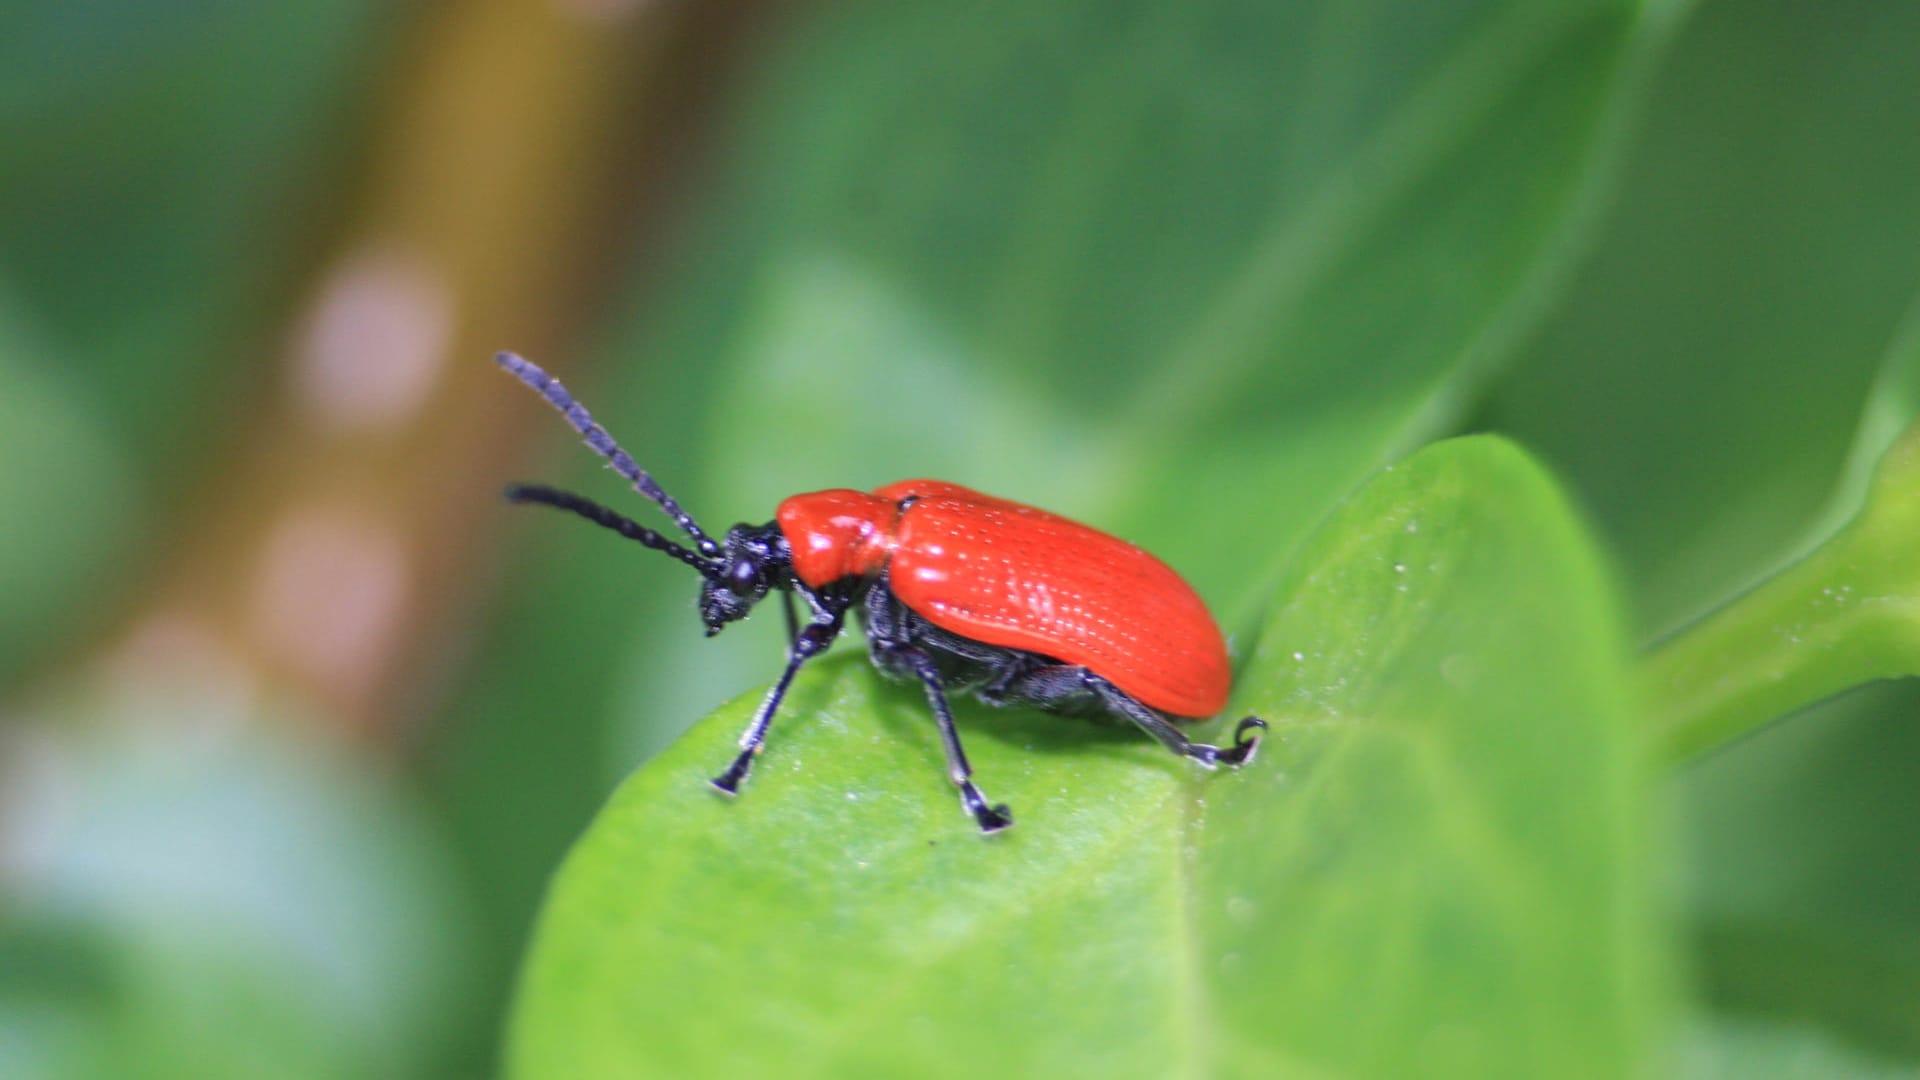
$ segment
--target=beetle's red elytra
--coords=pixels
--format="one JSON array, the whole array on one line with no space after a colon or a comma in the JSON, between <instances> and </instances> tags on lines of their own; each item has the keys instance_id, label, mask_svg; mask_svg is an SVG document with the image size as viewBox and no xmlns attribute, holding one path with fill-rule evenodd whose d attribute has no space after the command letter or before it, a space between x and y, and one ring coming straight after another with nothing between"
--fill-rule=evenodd
<instances>
[{"instance_id":1,"label":"beetle's red elytra","mask_svg":"<svg viewBox=\"0 0 1920 1080\"><path fill-rule=\"evenodd\" d=\"M1242 718L1228 747L1193 743L1176 721L1212 716L1226 705L1232 679L1224 639L1202 601L1175 571L1147 552L1113 536L1040 509L937 480L905 480L869 492L836 489L791 496L768 525L735 525L720 542L711 538L549 374L513 353L501 353L497 363L547 399L636 490L660 506L693 543L689 549L584 497L544 486L514 485L507 498L567 510L687 564L703 575L699 608L709 637L746 615L773 591L781 592L789 629L789 661L741 737L739 754L711 784L727 796L737 794L798 669L837 640L850 612L862 623L873 663L885 674L923 685L963 807L989 835L1013 824L1007 806L991 804L975 785L948 703L948 692L966 692L992 705L1025 705L1060 714L1115 714L1141 727L1169 749L1206 766L1246 764L1254 755L1264 720ZM808 609L804 626L793 611L796 595Z\"/></svg>"},{"instance_id":2,"label":"beetle's red elytra","mask_svg":"<svg viewBox=\"0 0 1920 1080\"><path fill-rule=\"evenodd\" d=\"M1231 677L1224 639L1200 598L1169 566L1131 544L1051 513L940 481L912 480L887 485L870 494L836 489L790 497L781 503L775 518L793 553L794 571L806 585L823 589L842 576L885 576L897 600L942 630L987 644L1045 654L1058 662L1090 668L1149 707L1184 718L1211 717L1226 705Z\"/></svg>"}]
</instances>

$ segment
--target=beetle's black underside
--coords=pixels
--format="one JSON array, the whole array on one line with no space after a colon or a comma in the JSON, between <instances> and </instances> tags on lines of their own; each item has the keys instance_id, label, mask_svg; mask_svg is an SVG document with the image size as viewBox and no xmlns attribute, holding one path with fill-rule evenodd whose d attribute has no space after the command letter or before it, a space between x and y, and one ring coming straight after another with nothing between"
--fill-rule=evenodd
<instances>
[{"instance_id":1,"label":"beetle's black underside","mask_svg":"<svg viewBox=\"0 0 1920 1080\"><path fill-rule=\"evenodd\" d=\"M1256 718L1246 718L1236 730L1234 745L1224 748L1192 742L1167 716L1146 706L1091 669L1032 652L987 644L941 628L900 602L884 575L863 587L847 585L847 603L858 603L873 663L889 676L923 684L947 754L951 779L961 788L963 804L987 833L1010 826L1013 819L1005 806L990 806L975 785L948 704L948 692L966 692L991 705L1032 707L1053 713L1101 719L1124 719L1142 728L1174 752L1211 767L1223 763L1237 766L1249 759L1258 741L1245 738L1248 729L1266 726Z\"/></svg>"},{"instance_id":2,"label":"beetle's black underside","mask_svg":"<svg viewBox=\"0 0 1920 1080\"><path fill-rule=\"evenodd\" d=\"M1208 766L1245 764L1258 744L1247 732L1266 724L1249 716L1236 728L1234 744L1224 747L1192 742L1168 717L1138 701L1092 670L1032 652L991 645L942 629L901 603L883 572L876 580L846 579L815 589L788 576L778 585L803 595L813 612L813 620L795 628L788 663L741 738L739 755L712 783L722 793L736 794L762 747L772 719L800 665L825 651L843 630L846 614L854 610L863 625L873 663L888 676L922 683L948 762L950 778L960 792L964 806L985 833L993 833L1013 824L1007 806L990 804L975 784L949 705L949 692L966 692L994 706L1026 706L1069 715L1124 718L1146 731L1172 751Z\"/></svg>"},{"instance_id":3,"label":"beetle's black underside","mask_svg":"<svg viewBox=\"0 0 1920 1080\"><path fill-rule=\"evenodd\" d=\"M941 628L900 602L883 579L868 590L860 609L873 661L883 672L906 681L919 681L919 673L899 659L900 649L919 648L933 659L943 688L952 693L968 693L990 705L1035 707L1052 713L1108 721L1118 720L1085 679L1087 669L1034 652L987 644Z\"/></svg>"}]
</instances>

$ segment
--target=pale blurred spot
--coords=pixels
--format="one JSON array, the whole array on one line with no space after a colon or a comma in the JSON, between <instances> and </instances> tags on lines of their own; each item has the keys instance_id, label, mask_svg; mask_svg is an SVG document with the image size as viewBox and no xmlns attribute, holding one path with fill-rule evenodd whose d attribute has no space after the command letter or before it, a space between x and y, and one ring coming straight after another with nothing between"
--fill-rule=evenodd
<instances>
[{"instance_id":1,"label":"pale blurred spot","mask_svg":"<svg viewBox=\"0 0 1920 1080\"><path fill-rule=\"evenodd\" d=\"M639 16L642 12L657 6L657 0L553 0L554 7L563 16L594 25L611 26Z\"/></svg>"},{"instance_id":2,"label":"pale blurred spot","mask_svg":"<svg viewBox=\"0 0 1920 1080\"><path fill-rule=\"evenodd\" d=\"M121 644L105 657L102 683L114 700L116 715L141 724L151 717L162 718L176 726L188 720L195 733L210 737L227 737L240 730L255 710L258 683L242 660L202 621L184 612L162 610L142 620ZM179 701L192 701L191 710L174 707Z\"/></svg>"},{"instance_id":3,"label":"pale blurred spot","mask_svg":"<svg viewBox=\"0 0 1920 1080\"><path fill-rule=\"evenodd\" d=\"M390 530L338 509L307 508L293 510L274 527L257 569L252 604L252 623L260 641L276 656L286 659L328 693L348 698L362 698L378 680L395 645L413 584L407 558L399 538Z\"/></svg>"},{"instance_id":4,"label":"pale blurred spot","mask_svg":"<svg viewBox=\"0 0 1920 1080\"><path fill-rule=\"evenodd\" d=\"M345 257L325 280L299 331L294 350L293 389L299 406L317 421L342 428L401 424L423 406L446 362L454 327L454 298L448 283L423 259L391 246L366 246Z\"/></svg>"},{"instance_id":5,"label":"pale blurred spot","mask_svg":"<svg viewBox=\"0 0 1920 1080\"><path fill-rule=\"evenodd\" d=\"M20 883L40 876L57 856L56 846L73 786L64 763L43 734L15 722L15 718L0 715L0 895L14 891Z\"/></svg>"}]
</instances>

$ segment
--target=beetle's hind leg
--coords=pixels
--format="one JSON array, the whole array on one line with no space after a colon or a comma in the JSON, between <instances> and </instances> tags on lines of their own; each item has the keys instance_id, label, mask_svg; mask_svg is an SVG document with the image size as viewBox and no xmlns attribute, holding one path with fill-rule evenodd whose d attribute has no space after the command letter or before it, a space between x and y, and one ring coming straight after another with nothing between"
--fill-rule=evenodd
<instances>
[{"instance_id":1,"label":"beetle's hind leg","mask_svg":"<svg viewBox=\"0 0 1920 1080\"><path fill-rule=\"evenodd\" d=\"M996 833L1012 826L1014 820L1006 804L992 805L972 781L972 769L961 744L938 667L930 655L920 649L910 646L875 644L876 658L893 670L910 672L922 682L934 717L948 762L950 780L959 788L963 806L974 818L983 834Z\"/></svg>"},{"instance_id":2,"label":"beetle's hind leg","mask_svg":"<svg viewBox=\"0 0 1920 1080\"><path fill-rule=\"evenodd\" d=\"M1224 747L1194 742L1178 727L1156 711L1144 705L1102 677L1081 668L1083 685L1090 690L1111 710L1129 719L1174 753L1190 758L1211 769L1220 765L1239 766L1251 761L1261 741L1255 731L1267 729L1266 721L1254 716L1244 717L1235 728L1232 744Z\"/></svg>"}]
</instances>

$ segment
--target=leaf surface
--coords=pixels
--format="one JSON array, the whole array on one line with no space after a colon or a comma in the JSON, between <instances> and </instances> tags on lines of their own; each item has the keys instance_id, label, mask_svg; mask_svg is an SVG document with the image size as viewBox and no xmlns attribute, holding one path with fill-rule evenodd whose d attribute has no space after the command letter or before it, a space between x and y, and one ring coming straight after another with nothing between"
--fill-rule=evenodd
<instances>
[{"instance_id":1,"label":"leaf surface","mask_svg":"<svg viewBox=\"0 0 1920 1080\"><path fill-rule=\"evenodd\" d=\"M796 17L776 35L724 138L725 154L689 242L670 255L664 293L642 277L598 369L569 380L584 402L709 528L769 520L779 499L799 491L937 476L1094 522L1161 555L1194 582L1232 633L1247 633L1283 556L1373 469L1449 427L1521 327L1550 299L1606 174L1615 131L1672 5L1407 0L1151 3L1074 0L995 13L931 2L846 4ZM470 690L453 709L465 742L446 755L445 785L464 801L461 842L485 879L490 918L515 929L531 920L537 884L617 779L728 697L772 676L781 637L775 619L702 640L684 572L611 540L540 524ZM587 491L622 506L628 496L556 426L549 438Z\"/></svg>"},{"instance_id":2,"label":"leaf surface","mask_svg":"<svg viewBox=\"0 0 1920 1080\"><path fill-rule=\"evenodd\" d=\"M1133 732L1028 712L961 708L960 720L984 788L1013 805L1020 827L988 841L974 834L945 781L920 693L884 683L857 655L835 656L802 677L748 788L731 804L705 788L756 701L750 695L722 709L627 782L578 846L555 881L521 988L510 1055L517 1075L845 1075L1069 1072L1121 1076L1318 1074L1526 1075L1622 1072L1646 1064L1663 993L1642 869L1646 844L1619 626L1597 558L1554 486L1511 445L1487 438L1442 443L1372 481L1305 548L1240 683L1237 703L1274 723L1263 757L1237 774L1202 775Z\"/></svg>"},{"instance_id":3,"label":"leaf surface","mask_svg":"<svg viewBox=\"0 0 1920 1080\"><path fill-rule=\"evenodd\" d=\"M1625 148L1618 192L1594 231L1594 249L1494 397L1485 419L1538 451L1565 474L1620 555L1645 635L1670 631L1778 568L1851 517L1858 508L1859 478L1887 443L1889 411L1914 418L1913 382L1886 371L1917 346L1920 273L1920 147L1907 112L1889 104L1920 99L1920 7L1875 4L1846 12L1784 0L1703 3L1681 31L1647 91L1646 123Z\"/></svg>"}]
</instances>

